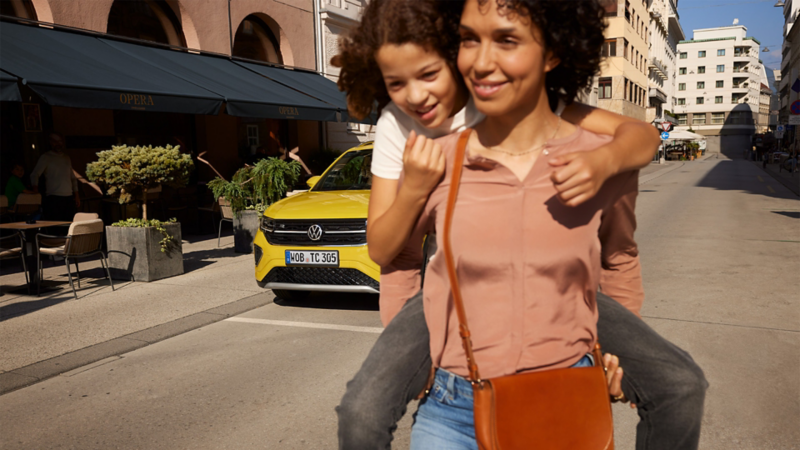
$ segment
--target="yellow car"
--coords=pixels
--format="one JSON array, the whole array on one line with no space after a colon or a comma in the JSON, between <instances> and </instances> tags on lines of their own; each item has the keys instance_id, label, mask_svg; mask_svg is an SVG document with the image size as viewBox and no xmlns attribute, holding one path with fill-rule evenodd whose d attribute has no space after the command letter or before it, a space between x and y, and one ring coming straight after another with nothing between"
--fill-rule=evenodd
<instances>
[{"instance_id":1,"label":"yellow car","mask_svg":"<svg viewBox=\"0 0 800 450\"><path fill-rule=\"evenodd\" d=\"M379 293L380 268L368 255L366 236L367 215L371 183L372 142L368 142L345 152L321 175L308 180L309 191L291 196L273 204L264 212L254 243L256 269L255 276L260 287L272 289L276 296L289 300L302 299L312 291L368 293Z\"/></svg>"}]
</instances>

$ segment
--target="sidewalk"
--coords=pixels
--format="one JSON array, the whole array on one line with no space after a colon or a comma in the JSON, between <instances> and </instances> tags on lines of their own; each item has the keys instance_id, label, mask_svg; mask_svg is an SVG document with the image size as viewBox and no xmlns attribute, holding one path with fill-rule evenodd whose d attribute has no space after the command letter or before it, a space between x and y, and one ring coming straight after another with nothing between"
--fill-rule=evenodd
<instances>
[{"instance_id":1,"label":"sidewalk","mask_svg":"<svg viewBox=\"0 0 800 450\"><path fill-rule=\"evenodd\" d=\"M779 164L767 164L766 172L769 175L792 191L797 195L800 196L800 172L791 173L786 170L779 170ZM750 161L763 170L763 162L757 162Z\"/></svg>"},{"instance_id":2,"label":"sidewalk","mask_svg":"<svg viewBox=\"0 0 800 450\"><path fill-rule=\"evenodd\" d=\"M215 236L183 242L185 274L151 283L115 281L113 293L98 260L81 263L81 286L75 299L67 281L66 268L62 262L44 269L46 284L58 288L39 297L24 292L25 277L12 262L4 261L4 269L0 278L0 339L0 394L26 386L70 370L180 334L272 302L272 293L259 288L254 280L253 255L233 253L233 236L224 237L220 249Z\"/></svg>"}]
</instances>

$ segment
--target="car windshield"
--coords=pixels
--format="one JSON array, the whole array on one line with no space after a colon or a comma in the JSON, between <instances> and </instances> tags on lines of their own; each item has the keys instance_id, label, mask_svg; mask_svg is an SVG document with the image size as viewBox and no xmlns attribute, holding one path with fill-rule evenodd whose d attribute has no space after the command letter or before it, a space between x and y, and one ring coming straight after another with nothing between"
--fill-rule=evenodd
<instances>
[{"instance_id":1,"label":"car windshield","mask_svg":"<svg viewBox=\"0 0 800 450\"><path fill-rule=\"evenodd\" d=\"M371 170L372 150L350 151L340 158L321 178L316 184L312 190L317 191L360 190L369 190L371 187L371 181L372 177Z\"/></svg>"}]
</instances>

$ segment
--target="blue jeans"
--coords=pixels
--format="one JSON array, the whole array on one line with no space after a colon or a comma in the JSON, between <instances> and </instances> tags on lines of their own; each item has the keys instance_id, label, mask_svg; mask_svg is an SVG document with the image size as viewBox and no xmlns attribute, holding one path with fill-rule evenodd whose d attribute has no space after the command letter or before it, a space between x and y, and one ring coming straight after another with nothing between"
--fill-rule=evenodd
<instances>
[{"instance_id":1,"label":"blue jeans","mask_svg":"<svg viewBox=\"0 0 800 450\"><path fill-rule=\"evenodd\" d=\"M636 450L689 450L698 448L705 393L708 385L702 371L687 353L663 338L638 317L610 297L598 293L598 337L604 351L618 356L625 373L622 382L622 389L627 398L636 404L640 421L637 427ZM347 385L346 393L336 409L339 421L339 448L348 450L375 449L385 450L391 448L392 435L408 404L426 385L430 369L429 336L420 293L409 300L380 336L357 374Z\"/></svg>"},{"instance_id":2,"label":"blue jeans","mask_svg":"<svg viewBox=\"0 0 800 450\"><path fill-rule=\"evenodd\" d=\"M473 394L470 382L464 378L442 369L437 369L433 385L429 395L421 401L412 428L410 450L478 450L475 434L473 408ZM593 360L588 354L571 367L588 367L593 365Z\"/></svg>"}]
</instances>

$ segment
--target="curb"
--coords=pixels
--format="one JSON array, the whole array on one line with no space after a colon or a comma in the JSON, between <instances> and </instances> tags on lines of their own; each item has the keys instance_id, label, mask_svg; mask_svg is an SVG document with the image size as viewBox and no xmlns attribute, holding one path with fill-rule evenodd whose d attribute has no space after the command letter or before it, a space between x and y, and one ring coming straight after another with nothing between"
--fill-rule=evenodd
<instances>
[{"instance_id":1,"label":"curb","mask_svg":"<svg viewBox=\"0 0 800 450\"><path fill-rule=\"evenodd\" d=\"M149 328L29 365L0 374L0 396L34 384L75 369L112 357L121 355L207 325L212 324L274 302L274 297L262 292L233 302Z\"/></svg>"}]
</instances>

